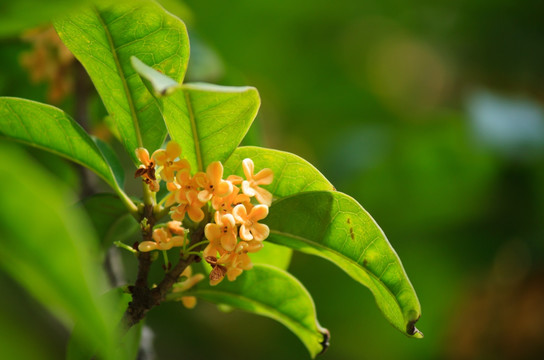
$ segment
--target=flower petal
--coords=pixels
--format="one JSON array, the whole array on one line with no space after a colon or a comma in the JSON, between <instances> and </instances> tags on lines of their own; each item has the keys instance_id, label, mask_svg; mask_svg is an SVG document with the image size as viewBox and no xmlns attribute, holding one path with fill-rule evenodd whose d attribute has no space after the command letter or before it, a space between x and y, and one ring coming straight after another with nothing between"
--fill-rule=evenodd
<instances>
[{"instance_id":1,"label":"flower petal","mask_svg":"<svg viewBox=\"0 0 544 360\"><path fill-rule=\"evenodd\" d=\"M236 246L236 236L234 233L230 232L221 236L221 244L223 248L227 251L233 251Z\"/></svg>"},{"instance_id":2,"label":"flower petal","mask_svg":"<svg viewBox=\"0 0 544 360\"><path fill-rule=\"evenodd\" d=\"M182 304L188 309L193 309L196 305L197 301L196 297L192 296L185 296L181 298Z\"/></svg>"},{"instance_id":3,"label":"flower petal","mask_svg":"<svg viewBox=\"0 0 544 360\"><path fill-rule=\"evenodd\" d=\"M250 196L250 197L255 196L256 192L250 185L249 181L243 181L242 184L242 190L245 195Z\"/></svg>"},{"instance_id":4,"label":"flower petal","mask_svg":"<svg viewBox=\"0 0 544 360\"><path fill-rule=\"evenodd\" d=\"M256 223L251 227L251 232L253 235L254 239L258 241L262 241L266 239L269 235L270 231L268 226L264 224Z\"/></svg>"},{"instance_id":5,"label":"flower petal","mask_svg":"<svg viewBox=\"0 0 544 360\"><path fill-rule=\"evenodd\" d=\"M245 206L242 204L235 206L232 212L232 214L237 222L239 223L243 223L246 221L247 217L247 212Z\"/></svg>"},{"instance_id":6,"label":"flower petal","mask_svg":"<svg viewBox=\"0 0 544 360\"><path fill-rule=\"evenodd\" d=\"M222 178L223 174L223 167L220 161L214 161L208 165L206 173L208 176L210 183L215 184L213 185L219 184Z\"/></svg>"},{"instance_id":7,"label":"flower petal","mask_svg":"<svg viewBox=\"0 0 544 360\"><path fill-rule=\"evenodd\" d=\"M260 170L257 174L254 175L253 180L259 185L268 185L272 183L273 179L273 173L271 169L267 168Z\"/></svg>"},{"instance_id":8,"label":"flower petal","mask_svg":"<svg viewBox=\"0 0 544 360\"><path fill-rule=\"evenodd\" d=\"M212 193L207 190L203 190L198 193L198 200L205 203L211 199L213 195L213 193Z\"/></svg>"},{"instance_id":9,"label":"flower petal","mask_svg":"<svg viewBox=\"0 0 544 360\"><path fill-rule=\"evenodd\" d=\"M254 221L258 221L263 219L268 215L269 211L268 207L269 206L265 205L260 204L262 205L257 205L253 207L253 208L248 216L248 218L249 218Z\"/></svg>"},{"instance_id":10,"label":"flower petal","mask_svg":"<svg viewBox=\"0 0 544 360\"><path fill-rule=\"evenodd\" d=\"M258 187L254 187L255 193L255 197L259 203L260 203L267 206L271 206L272 202L273 196L270 192L265 189Z\"/></svg>"},{"instance_id":11,"label":"flower petal","mask_svg":"<svg viewBox=\"0 0 544 360\"><path fill-rule=\"evenodd\" d=\"M233 190L233 184L227 181L222 180L217 184L215 193L219 196L223 197L227 196L231 194Z\"/></svg>"},{"instance_id":12,"label":"flower petal","mask_svg":"<svg viewBox=\"0 0 544 360\"><path fill-rule=\"evenodd\" d=\"M203 220L204 218L204 213L201 208L190 206L189 208L188 206L187 212L191 220L197 223Z\"/></svg>"},{"instance_id":13,"label":"flower petal","mask_svg":"<svg viewBox=\"0 0 544 360\"><path fill-rule=\"evenodd\" d=\"M135 151L135 153L140 162L146 166L147 166L150 164L150 160L149 153L146 148L137 148Z\"/></svg>"},{"instance_id":14,"label":"flower petal","mask_svg":"<svg viewBox=\"0 0 544 360\"><path fill-rule=\"evenodd\" d=\"M248 241L253 240L253 236L250 231L249 228L242 224L240 227L239 234L240 234L240 238L246 241Z\"/></svg>"},{"instance_id":15,"label":"flower petal","mask_svg":"<svg viewBox=\"0 0 544 360\"><path fill-rule=\"evenodd\" d=\"M220 238L222 234L221 230L221 226L216 224L210 223L205 226L205 235L208 240L212 241Z\"/></svg>"},{"instance_id":16,"label":"flower petal","mask_svg":"<svg viewBox=\"0 0 544 360\"><path fill-rule=\"evenodd\" d=\"M139 244L138 249L141 252L148 252L157 249L157 245L155 242L149 241L143 241L143 242Z\"/></svg>"},{"instance_id":17,"label":"flower petal","mask_svg":"<svg viewBox=\"0 0 544 360\"><path fill-rule=\"evenodd\" d=\"M174 160L181 155L181 147L177 142L173 141L169 141L166 147L166 153L168 157L170 160Z\"/></svg>"},{"instance_id":18,"label":"flower petal","mask_svg":"<svg viewBox=\"0 0 544 360\"><path fill-rule=\"evenodd\" d=\"M254 168L254 164L252 160L248 158L247 158L243 160L242 163L243 170L247 180L249 180L253 179Z\"/></svg>"}]
</instances>

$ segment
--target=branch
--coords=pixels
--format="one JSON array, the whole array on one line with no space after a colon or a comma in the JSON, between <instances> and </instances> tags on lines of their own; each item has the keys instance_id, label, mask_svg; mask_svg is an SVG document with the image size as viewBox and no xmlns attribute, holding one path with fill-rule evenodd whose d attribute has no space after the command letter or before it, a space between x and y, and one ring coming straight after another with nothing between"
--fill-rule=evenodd
<instances>
[{"instance_id":1,"label":"branch","mask_svg":"<svg viewBox=\"0 0 544 360\"><path fill-rule=\"evenodd\" d=\"M143 319L149 310L158 305L165 299L166 295L179 278L182 272L192 263L200 261L200 257L193 254L187 257L181 252L179 262L170 270L166 273L163 279L157 287L150 289L147 282L151 263L150 253L145 253L141 252L138 254L139 264L137 279L134 286L129 287L132 294L133 298L126 311L122 321L125 331ZM153 216L153 205L146 205L142 219L147 218L149 227L142 229L144 240L151 240L152 236L153 227L155 220ZM204 235L204 227L201 226L190 233L190 245L202 242ZM196 251L203 246L201 244Z\"/></svg>"}]
</instances>

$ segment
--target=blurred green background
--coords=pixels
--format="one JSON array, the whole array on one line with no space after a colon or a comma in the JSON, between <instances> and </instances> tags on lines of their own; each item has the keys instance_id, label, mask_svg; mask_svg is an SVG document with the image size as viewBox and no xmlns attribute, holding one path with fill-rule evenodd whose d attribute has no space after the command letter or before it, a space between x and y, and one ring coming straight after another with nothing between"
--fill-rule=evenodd
<instances>
[{"instance_id":1,"label":"blurred green background","mask_svg":"<svg viewBox=\"0 0 544 360\"><path fill-rule=\"evenodd\" d=\"M295 153L312 162L340 190L353 196L370 212L384 230L399 255L423 305L418 328L426 335L422 341L406 338L387 323L375 305L370 293L328 262L296 253L289 269L312 293L321 324L331 330L331 348L320 358L340 360L369 359L544 359L544 61L544 4L540 1L447 1L347 0L330 1L240 0L208 2L189 0L184 4L171 0L162 2L165 7L182 18L189 27L192 51L187 80L258 87L263 103L254 129L245 141ZM308 357L303 345L285 328L270 320L239 312L221 313L216 306L200 302L195 310L185 310L179 303L162 305L151 312L146 320L157 359L303 359ZM24 97L61 106L98 136L109 138L103 119L105 112L82 70L73 64L57 71L50 81L31 81L38 64L23 66L25 54L36 47L36 41L15 36L0 40L0 95ZM22 350L25 358L61 358L69 334L5 275L0 273L0 282L7 295L0 298L0 308L11 309L0 321L0 333L25 336L34 346ZM87 172L34 150L30 151L53 173L83 195L102 188ZM51 86L68 86L62 97L56 98ZM128 258L126 271L129 280L137 264Z\"/></svg>"}]
</instances>

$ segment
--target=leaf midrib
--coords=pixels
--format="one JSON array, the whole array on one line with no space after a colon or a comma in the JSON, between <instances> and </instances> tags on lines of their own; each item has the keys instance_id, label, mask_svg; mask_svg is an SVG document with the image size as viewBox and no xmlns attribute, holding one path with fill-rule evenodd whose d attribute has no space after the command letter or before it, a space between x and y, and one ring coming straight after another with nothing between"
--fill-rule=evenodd
<instances>
[{"instance_id":1,"label":"leaf midrib","mask_svg":"<svg viewBox=\"0 0 544 360\"><path fill-rule=\"evenodd\" d=\"M122 69L110 31L100 13L98 9L94 8L94 12L95 12L100 23L103 28L106 35L115 64L120 76L123 87L128 103L132 121L135 129L138 145L139 147L143 147L143 142L137 115L132 98L132 96L128 87L123 69Z\"/></svg>"},{"instance_id":2,"label":"leaf midrib","mask_svg":"<svg viewBox=\"0 0 544 360\"><path fill-rule=\"evenodd\" d=\"M191 128L193 136L195 150L195 154L197 161L198 171L203 171L202 152L195 116L192 106L190 96L188 91L182 90L184 95L185 100L191 125Z\"/></svg>"}]
</instances>

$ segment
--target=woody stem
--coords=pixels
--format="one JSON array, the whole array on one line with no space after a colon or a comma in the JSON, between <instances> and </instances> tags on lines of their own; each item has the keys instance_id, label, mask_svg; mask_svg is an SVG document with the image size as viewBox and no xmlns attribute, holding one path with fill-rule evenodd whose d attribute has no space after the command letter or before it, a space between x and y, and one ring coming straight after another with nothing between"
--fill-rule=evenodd
<instances>
[{"instance_id":1,"label":"woody stem","mask_svg":"<svg viewBox=\"0 0 544 360\"><path fill-rule=\"evenodd\" d=\"M139 265L137 277L135 284L129 288L133 298L126 311L123 318L123 326L125 331L143 319L149 310L158 305L162 302L183 271L192 263L200 261L200 256L194 253L185 258L186 254L180 253L180 258L178 262L170 271L166 272L164 277L160 283L152 289L148 286L148 277L151 264L150 252L138 252ZM145 205L142 220L145 218L149 227L142 227L143 241L151 241L153 229L156 219L153 215L153 205ZM204 225L209 219L206 218L197 228L190 232L190 245L199 250L204 243Z\"/></svg>"}]
</instances>

